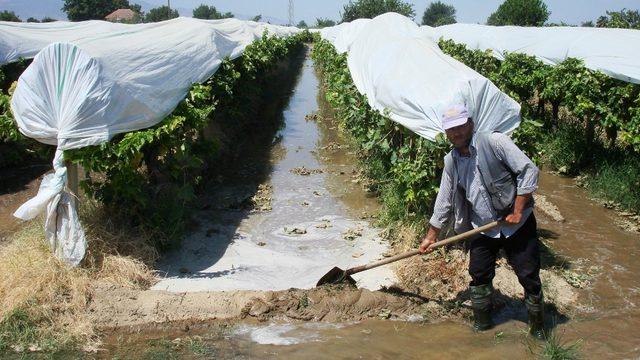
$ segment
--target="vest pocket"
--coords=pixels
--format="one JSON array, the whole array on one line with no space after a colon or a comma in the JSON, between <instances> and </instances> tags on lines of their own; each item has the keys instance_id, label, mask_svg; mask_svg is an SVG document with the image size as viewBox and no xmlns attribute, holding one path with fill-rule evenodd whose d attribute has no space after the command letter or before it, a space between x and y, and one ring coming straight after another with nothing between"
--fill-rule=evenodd
<instances>
[{"instance_id":1,"label":"vest pocket","mask_svg":"<svg viewBox=\"0 0 640 360\"><path fill-rule=\"evenodd\" d=\"M515 179L514 179L512 174L508 173L498 179L496 179L488 184L487 189L490 195L493 207L498 213L502 215L511 210L515 201L516 193Z\"/></svg>"}]
</instances>

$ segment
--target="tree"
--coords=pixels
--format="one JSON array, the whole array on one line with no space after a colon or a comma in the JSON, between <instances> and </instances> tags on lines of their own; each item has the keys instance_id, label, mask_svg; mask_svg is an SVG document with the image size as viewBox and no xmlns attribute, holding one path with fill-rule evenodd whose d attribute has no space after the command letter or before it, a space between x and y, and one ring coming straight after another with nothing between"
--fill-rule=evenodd
<instances>
[{"instance_id":1,"label":"tree","mask_svg":"<svg viewBox=\"0 0 640 360\"><path fill-rule=\"evenodd\" d=\"M44 23L55 22L59 20L49 17L45 17L41 19L41 23Z\"/></svg>"},{"instance_id":2,"label":"tree","mask_svg":"<svg viewBox=\"0 0 640 360\"><path fill-rule=\"evenodd\" d=\"M213 6L209 6L202 4L193 10L193 16L194 18L211 20L216 19L233 18L234 14L230 12L221 13Z\"/></svg>"},{"instance_id":3,"label":"tree","mask_svg":"<svg viewBox=\"0 0 640 360\"><path fill-rule=\"evenodd\" d=\"M33 17L30 17L27 19L27 23L38 23L41 22L37 19Z\"/></svg>"},{"instance_id":4,"label":"tree","mask_svg":"<svg viewBox=\"0 0 640 360\"><path fill-rule=\"evenodd\" d=\"M581 27L594 27L595 25L593 21L589 20L590 21L586 21L581 23Z\"/></svg>"},{"instance_id":5,"label":"tree","mask_svg":"<svg viewBox=\"0 0 640 360\"><path fill-rule=\"evenodd\" d=\"M412 4L404 2L400 0L357 0L353 2L350 0L349 4L345 5L343 9L345 11L341 14L342 18L342 22L349 22L359 18L373 18L387 12L395 12L411 18L415 17L415 12Z\"/></svg>"},{"instance_id":6,"label":"tree","mask_svg":"<svg viewBox=\"0 0 640 360\"><path fill-rule=\"evenodd\" d=\"M257 15L252 18L252 21L259 22L261 21L262 17L262 15L260 14Z\"/></svg>"},{"instance_id":7,"label":"tree","mask_svg":"<svg viewBox=\"0 0 640 360\"><path fill-rule=\"evenodd\" d=\"M495 12L491 14L487 20L487 25L495 25L499 26L504 25L531 26L542 26L547 20L550 14L545 3L541 0L505 0Z\"/></svg>"},{"instance_id":8,"label":"tree","mask_svg":"<svg viewBox=\"0 0 640 360\"><path fill-rule=\"evenodd\" d=\"M317 18L315 28L321 28L335 26L336 24L337 23L333 20L324 18Z\"/></svg>"},{"instance_id":9,"label":"tree","mask_svg":"<svg viewBox=\"0 0 640 360\"><path fill-rule=\"evenodd\" d=\"M422 25L437 26L449 24L456 23L456 10L454 6L445 4L440 1L437 1L430 4L424 12L422 21Z\"/></svg>"},{"instance_id":10,"label":"tree","mask_svg":"<svg viewBox=\"0 0 640 360\"><path fill-rule=\"evenodd\" d=\"M141 6L137 4L130 4L128 0L65 0L62 10L67 14L68 18L72 21L97 20L102 20L109 14L118 9L130 9L138 13L141 13Z\"/></svg>"},{"instance_id":11,"label":"tree","mask_svg":"<svg viewBox=\"0 0 640 360\"><path fill-rule=\"evenodd\" d=\"M607 11L605 16L601 16L597 19L596 24L597 27L615 28L640 29L640 14L638 10L628 10L623 8L621 11L617 12L611 11Z\"/></svg>"},{"instance_id":12,"label":"tree","mask_svg":"<svg viewBox=\"0 0 640 360\"><path fill-rule=\"evenodd\" d=\"M145 22L158 22L167 20L179 17L179 12L175 9L171 9L165 5L149 10L145 17Z\"/></svg>"},{"instance_id":13,"label":"tree","mask_svg":"<svg viewBox=\"0 0 640 360\"><path fill-rule=\"evenodd\" d=\"M0 12L0 21L19 22L21 22L21 20L13 11L9 11L5 10Z\"/></svg>"},{"instance_id":14,"label":"tree","mask_svg":"<svg viewBox=\"0 0 640 360\"><path fill-rule=\"evenodd\" d=\"M303 20L302 20L295 26L298 28L304 28L304 29L308 28L308 27L307 23Z\"/></svg>"},{"instance_id":15,"label":"tree","mask_svg":"<svg viewBox=\"0 0 640 360\"><path fill-rule=\"evenodd\" d=\"M575 25L570 24L566 23L563 21L559 22L561 23L548 23L544 24L544 26L549 27L575 27Z\"/></svg>"}]
</instances>

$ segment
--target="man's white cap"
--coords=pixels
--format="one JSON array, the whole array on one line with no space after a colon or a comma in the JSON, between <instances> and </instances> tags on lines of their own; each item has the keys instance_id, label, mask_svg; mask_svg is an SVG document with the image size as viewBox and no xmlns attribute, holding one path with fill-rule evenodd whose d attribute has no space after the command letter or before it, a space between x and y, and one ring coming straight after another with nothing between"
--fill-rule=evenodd
<instances>
[{"instance_id":1,"label":"man's white cap","mask_svg":"<svg viewBox=\"0 0 640 360\"><path fill-rule=\"evenodd\" d=\"M441 117L442 121L442 126L444 130L465 124L470 116L468 110L464 104L456 104L450 106L446 108Z\"/></svg>"}]
</instances>

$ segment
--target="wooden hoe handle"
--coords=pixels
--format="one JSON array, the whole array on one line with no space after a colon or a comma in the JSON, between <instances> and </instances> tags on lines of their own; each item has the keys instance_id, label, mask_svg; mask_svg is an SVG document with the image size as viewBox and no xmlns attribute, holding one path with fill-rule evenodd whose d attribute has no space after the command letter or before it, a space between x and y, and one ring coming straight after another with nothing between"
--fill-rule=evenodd
<instances>
[{"instance_id":1,"label":"wooden hoe handle","mask_svg":"<svg viewBox=\"0 0 640 360\"><path fill-rule=\"evenodd\" d=\"M413 250L375 262L351 268L346 270L345 273L349 275L357 273L374 268L390 263L413 256L420 254L420 250ZM497 226L501 222L497 221L493 222L471 230L435 243L430 247L434 249L463 240Z\"/></svg>"}]
</instances>

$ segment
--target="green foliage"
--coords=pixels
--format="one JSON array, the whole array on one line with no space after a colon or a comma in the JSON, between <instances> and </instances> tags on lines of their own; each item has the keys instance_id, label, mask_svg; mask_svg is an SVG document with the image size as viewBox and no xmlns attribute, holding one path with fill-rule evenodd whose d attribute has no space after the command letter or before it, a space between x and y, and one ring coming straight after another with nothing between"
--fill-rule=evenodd
<instances>
[{"instance_id":1,"label":"green foliage","mask_svg":"<svg viewBox=\"0 0 640 360\"><path fill-rule=\"evenodd\" d=\"M629 156L625 153L613 156L609 153L604 153L598 157L596 170L587 178L586 185L588 189L594 196L614 202L624 209L636 212L640 212L640 158Z\"/></svg>"},{"instance_id":2,"label":"green foliage","mask_svg":"<svg viewBox=\"0 0 640 360\"><path fill-rule=\"evenodd\" d=\"M586 139L584 127L578 124L562 122L558 127L556 131L548 136L543 146L545 150L544 158L546 163L563 174L572 175L577 175L590 161L590 157L593 153L593 149L589 145Z\"/></svg>"},{"instance_id":3,"label":"green foliage","mask_svg":"<svg viewBox=\"0 0 640 360\"><path fill-rule=\"evenodd\" d=\"M262 16L263 15L259 14L255 16L250 20L257 22L260 22L262 18Z\"/></svg>"},{"instance_id":4,"label":"green foliage","mask_svg":"<svg viewBox=\"0 0 640 360\"><path fill-rule=\"evenodd\" d=\"M603 131L609 141L609 147L620 146L628 148L632 151L640 152L640 85L627 83L611 78L600 72L587 69L581 60L570 58L555 66L544 65L533 57L523 54L507 54L502 62L494 58L490 51L471 50L450 40L441 40L439 44L442 50L491 80L505 92L521 103L523 116L528 117L546 117L545 127L548 132L558 126L560 106L564 106L577 121L581 122L585 130L583 135L590 145L599 137L598 130ZM551 103L551 113L548 117L544 113L544 102Z\"/></svg>"},{"instance_id":5,"label":"green foliage","mask_svg":"<svg viewBox=\"0 0 640 360\"><path fill-rule=\"evenodd\" d=\"M21 309L16 309L5 317L0 323L0 351L8 351L10 344L28 346L34 343L39 339L36 327L35 322L25 310Z\"/></svg>"},{"instance_id":6,"label":"green foliage","mask_svg":"<svg viewBox=\"0 0 640 360\"><path fill-rule=\"evenodd\" d=\"M535 57L524 54L514 53L506 55L499 68L498 73L499 80L498 85L517 101L523 105L523 113L527 114L531 113L531 108L527 105L534 99L535 95L541 93L543 89L547 68L542 62L538 61Z\"/></svg>"},{"instance_id":7,"label":"green foliage","mask_svg":"<svg viewBox=\"0 0 640 360\"><path fill-rule=\"evenodd\" d=\"M64 350L73 348L77 339L67 338L62 334L55 332L47 327L49 321L47 317L37 311L33 311L33 308L37 306L30 301L22 307L17 308L0 320L0 353L6 354L10 353L12 347L26 350L30 347L36 347L53 355L60 355Z\"/></svg>"},{"instance_id":8,"label":"green foliage","mask_svg":"<svg viewBox=\"0 0 640 360\"><path fill-rule=\"evenodd\" d=\"M531 159L537 164L542 163L542 152L539 143L545 134L543 124L537 121L525 119L511 136L512 139L517 146Z\"/></svg>"},{"instance_id":9,"label":"green foliage","mask_svg":"<svg viewBox=\"0 0 640 360\"><path fill-rule=\"evenodd\" d=\"M30 16L27 20L27 23L39 23L39 20L35 18L31 17Z\"/></svg>"},{"instance_id":10,"label":"green foliage","mask_svg":"<svg viewBox=\"0 0 640 360\"><path fill-rule=\"evenodd\" d=\"M170 116L154 127L117 136L109 143L65 152L65 158L79 164L90 174L98 174L81 183L84 190L108 206L115 207L129 215L132 222L162 230L167 238L157 239L159 248L171 246L180 238L185 229L185 220L188 215L188 205L194 198L208 162L215 160L219 155L219 141L204 138L204 130L211 122L217 109L224 112L232 127L238 127L240 116L247 110L247 97L260 92L261 78L302 41L311 37L307 31L285 39L269 36L265 33L261 39L247 46L242 56L234 61L225 59L216 73L204 84L194 84L184 101L180 103Z\"/></svg>"},{"instance_id":11,"label":"green foliage","mask_svg":"<svg viewBox=\"0 0 640 360\"><path fill-rule=\"evenodd\" d=\"M130 4L128 0L65 0L62 10L67 13L68 18L72 21L97 20L104 20L104 18L112 12L118 9L130 9L138 13L141 13L141 6L136 4Z\"/></svg>"},{"instance_id":12,"label":"green foliage","mask_svg":"<svg viewBox=\"0 0 640 360\"><path fill-rule=\"evenodd\" d=\"M498 8L495 12L491 14L487 20L487 24L499 26L507 25L526 26L542 26L547 20L550 14L544 1L540 0L505 0Z\"/></svg>"},{"instance_id":13,"label":"green foliage","mask_svg":"<svg viewBox=\"0 0 640 360\"><path fill-rule=\"evenodd\" d=\"M456 10L454 6L445 4L440 1L436 1L429 4L425 11L423 15L422 21L422 25L434 26L439 26L443 25L456 23Z\"/></svg>"},{"instance_id":14,"label":"green foliage","mask_svg":"<svg viewBox=\"0 0 640 360\"><path fill-rule=\"evenodd\" d=\"M611 11L606 11L607 16L602 16L597 19L596 24L597 27L615 28L636 29L640 29L640 12L637 10L631 10L623 9L617 12Z\"/></svg>"},{"instance_id":15,"label":"green foliage","mask_svg":"<svg viewBox=\"0 0 640 360\"><path fill-rule=\"evenodd\" d=\"M309 27L308 26L307 23L303 20L301 20L296 26L296 27L305 29Z\"/></svg>"},{"instance_id":16,"label":"green foliage","mask_svg":"<svg viewBox=\"0 0 640 360\"><path fill-rule=\"evenodd\" d=\"M582 344L582 340L581 339L574 342L570 342L564 341L560 335L554 331L550 333L542 344L536 346L540 350L535 351L530 344L530 350L541 358L551 360L575 360L581 358L580 353L580 348Z\"/></svg>"},{"instance_id":17,"label":"green foliage","mask_svg":"<svg viewBox=\"0 0 640 360\"><path fill-rule=\"evenodd\" d=\"M150 10L145 16L145 22L149 23L150 22L158 22L167 20L179 17L179 12L175 9L171 9L165 5L163 6L157 7Z\"/></svg>"},{"instance_id":18,"label":"green foliage","mask_svg":"<svg viewBox=\"0 0 640 360\"><path fill-rule=\"evenodd\" d=\"M333 20L325 18L317 18L316 21L316 25L313 27L317 28L321 28L335 26L336 24L337 23Z\"/></svg>"},{"instance_id":19,"label":"green foliage","mask_svg":"<svg viewBox=\"0 0 640 360\"><path fill-rule=\"evenodd\" d=\"M315 44L312 56L316 64L322 73L322 83L324 87L326 99L334 110L341 127L347 131L357 148L365 173L372 181L371 188L379 192L386 211L382 220L386 222L401 220L423 221L430 213L438 189L444 155L451 149L448 142L442 135L434 142L427 141L392 121L388 117L369 107L366 98L358 92L353 83L346 62L346 55L337 54L334 47L329 43L323 40Z\"/></svg>"},{"instance_id":20,"label":"green foliage","mask_svg":"<svg viewBox=\"0 0 640 360\"><path fill-rule=\"evenodd\" d=\"M500 66L500 61L493 57L490 50L483 51L479 50L468 50L465 45L456 43L452 40L445 40L441 39L439 45L442 51L458 60L494 82L494 83L498 83L498 79Z\"/></svg>"},{"instance_id":21,"label":"green foliage","mask_svg":"<svg viewBox=\"0 0 640 360\"><path fill-rule=\"evenodd\" d=\"M233 18L234 14L230 12L222 13L217 10L214 6L209 6L202 4L194 9L192 15L193 13L193 18L213 20L214 19L218 19Z\"/></svg>"},{"instance_id":22,"label":"green foliage","mask_svg":"<svg viewBox=\"0 0 640 360\"><path fill-rule=\"evenodd\" d=\"M344 6L342 15L342 22L349 22L359 18L373 18L379 15L389 12L395 12L411 18L415 17L415 12L412 4L399 0L357 0L354 2L350 0L348 4Z\"/></svg>"},{"instance_id":23,"label":"green foliage","mask_svg":"<svg viewBox=\"0 0 640 360\"><path fill-rule=\"evenodd\" d=\"M59 20L49 17L43 17L40 22L42 23L46 23L58 21Z\"/></svg>"},{"instance_id":24,"label":"green foliage","mask_svg":"<svg viewBox=\"0 0 640 360\"><path fill-rule=\"evenodd\" d=\"M17 125L11 112L10 104L11 96L13 92L13 86L9 87L8 84L15 84L14 80L16 80L26 66L26 61L21 61L5 66L0 69L0 84L2 84L0 91L0 155L0 168L10 167L20 165L31 159L44 159L50 156L51 148L36 142L35 140L27 138L19 132Z\"/></svg>"},{"instance_id":25,"label":"green foliage","mask_svg":"<svg viewBox=\"0 0 640 360\"><path fill-rule=\"evenodd\" d=\"M12 11L4 10L2 11L0 11L0 21L19 22L23 21Z\"/></svg>"}]
</instances>

